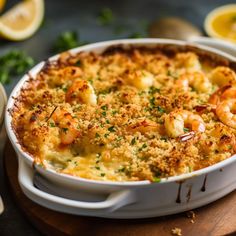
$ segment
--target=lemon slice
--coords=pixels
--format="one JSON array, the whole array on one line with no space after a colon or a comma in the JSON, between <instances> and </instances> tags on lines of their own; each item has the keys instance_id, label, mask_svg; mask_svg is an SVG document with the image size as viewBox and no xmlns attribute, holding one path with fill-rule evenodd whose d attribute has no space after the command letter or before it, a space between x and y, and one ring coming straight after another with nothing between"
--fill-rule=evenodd
<instances>
[{"instance_id":1,"label":"lemon slice","mask_svg":"<svg viewBox=\"0 0 236 236\"><path fill-rule=\"evenodd\" d=\"M2 11L4 6L5 6L5 0L0 0L0 13Z\"/></svg>"},{"instance_id":2,"label":"lemon slice","mask_svg":"<svg viewBox=\"0 0 236 236\"><path fill-rule=\"evenodd\" d=\"M219 38L230 41L236 43L236 4L229 4L231 5L226 5L215 9L207 15L206 19L205 20L204 27L207 34L212 37Z\"/></svg>"},{"instance_id":3,"label":"lemon slice","mask_svg":"<svg viewBox=\"0 0 236 236\"><path fill-rule=\"evenodd\" d=\"M3 37L14 41L23 40L29 37L36 32L36 31L39 27L42 21L44 14L44 0L26 0L19 3L14 6L2 16L0 18L0 35Z\"/></svg>"}]
</instances>

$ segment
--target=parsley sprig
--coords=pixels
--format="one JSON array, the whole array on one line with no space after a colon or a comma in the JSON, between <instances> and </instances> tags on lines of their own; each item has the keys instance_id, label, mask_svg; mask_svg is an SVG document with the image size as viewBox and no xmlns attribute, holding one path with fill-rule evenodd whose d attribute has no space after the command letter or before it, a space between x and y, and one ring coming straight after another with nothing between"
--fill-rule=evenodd
<instances>
[{"instance_id":1,"label":"parsley sprig","mask_svg":"<svg viewBox=\"0 0 236 236\"><path fill-rule=\"evenodd\" d=\"M3 84L7 84L11 82L11 77L14 76L23 74L27 70L34 65L34 60L24 52L20 50L12 50L1 56L0 57L0 82Z\"/></svg>"},{"instance_id":2,"label":"parsley sprig","mask_svg":"<svg viewBox=\"0 0 236 236\"><path fill-rule=\"evenodd\" d=\"M55 42L53 49L54 52L59 53L70 49L73 48L87 44L87 42L81 41L79 38L79 36L76 31L64 31L66 32L62 32L58 37Z\"/></svg>"}]
</instances>

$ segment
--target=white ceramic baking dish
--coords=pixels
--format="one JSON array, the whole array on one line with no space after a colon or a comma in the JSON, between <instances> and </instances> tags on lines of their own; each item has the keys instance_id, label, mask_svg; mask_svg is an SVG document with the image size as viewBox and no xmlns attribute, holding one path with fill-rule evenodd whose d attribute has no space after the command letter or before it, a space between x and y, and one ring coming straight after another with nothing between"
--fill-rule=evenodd
<instances>
[{"instance_id":1,"label":"white ceramic baking dish","mask_svg":"<svg viewBox=\"0 0 236 236\"><path fill-rule=\"evenodd\" d=\"M3 121L5 108L7 99L6 98L6 94L4 89L1 83L0 84L0 132L1 130L1 129Z\"/></svg>"},{"instance_id":2,"label":"white ceramic baking dish","mask_svg":"<svg viewBox=\"0 0 236 236\"><path fill-rule=\"evenodd\" d=\"M2 137L1 132L3 121L5 108L7 99L6 94L4 88L0 82L0 141L2 141L1 138ZM0 215L4 210L4 206L0 195Z\"/></svg>"},{"instance_id":3,"label":"white ceramic baking dish","mask_svg":"<svg viewBox=\"0 0 236 236\"><path fill-rule=\"evenodd\" d=\"M32 157L22 150L12 129L11 124L12 117L8 111L6 114L6 126L8 135L18 156L19 164L19 182L24 193L32 200L44 206L58 211L80 215L105 217L110 218L144 218L172 214L188 210L205 205L220 198L234 190L236 187L236 155L230 158L214 165L194 172L164 179L159 183L150 183L149 181L127 182L106 182L84 179L63 174L59 174L53 171L44 169L39 166L33 167L33 162ZM71 54L83 51L91 51L99 53L111 46L122 45L127 48L127 45L152 47L160 44L164 44L176 45L180 47L193 47L206 52L216 54L235 63L235 58L221 51L207 47L175 40L157 39L130 39L128 40L119 40L97 43L81 47L71 50ZM26 80L29 78L26 74L18 83L10 96L6 109L11 109L14 104L14 97L17 97ZM44 63L43 61L30 71L30 76L34 78L35 74L43 67ZM57 58L56 56L49 60L53 60Z\"/></svg>"}]
</instances>

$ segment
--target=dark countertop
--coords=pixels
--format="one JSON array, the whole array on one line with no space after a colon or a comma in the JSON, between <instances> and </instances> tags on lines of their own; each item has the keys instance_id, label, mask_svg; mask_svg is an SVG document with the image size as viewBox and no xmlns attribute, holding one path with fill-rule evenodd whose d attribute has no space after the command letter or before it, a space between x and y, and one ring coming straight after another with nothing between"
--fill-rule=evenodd
<instances>
[{"instance_id":1,"label":"dark countertop","mask_svg":"<svg viewBox=\"0 0 236 236\"><path fill-rule=\"evenodd\" d=\"M45 22L38 32L34 36L27 40L22 42L10 42L0 41L0 55L6 51L13 48L23 49L38 62L52 55L51 49L56 38L61 32L68 30L74 30L78 32L82 41L94 42L112 39L125 38L136 32L141 33L145 38L145 25L152 20L165 16L179 16L194 23L198 27L202 28L204 19L208 12L217 6L236 2L233 0L192 0L190 1L182 0L115 0L111 1L107 0L100 0L96 1L88 0L72 0L66 1L46 0L46 7ZM21 235L41 235L29 222L22 214L12 198L4 178L2 162L3 132L0 135L0 193L3 199L5 206L5 211L0 217L0 235L8 236L12 235L16 236ZM112 26L100 26L97 21L97 17L98 13L103 7L107 7L111 8L116 19ZM17 82L19 78L15 78L13 82L9 85L5 86L7 91L8 95ZM122 33L118 34L114 32L119 25L123 25L125 29ZM11 6L18 1L9 0L7 7Z\"/></svg>"}]
</instances>

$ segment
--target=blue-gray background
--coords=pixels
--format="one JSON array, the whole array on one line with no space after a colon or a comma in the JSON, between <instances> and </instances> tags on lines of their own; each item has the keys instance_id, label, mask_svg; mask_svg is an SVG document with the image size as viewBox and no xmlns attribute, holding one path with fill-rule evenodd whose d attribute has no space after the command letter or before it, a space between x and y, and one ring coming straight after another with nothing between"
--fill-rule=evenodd
<instances>
[{"instance_id":1,"label":"blue-gray background","mask_svg":"<svg viewBox=\"0 0 236 236\"><path fill-rule=\"evenodd\" d=\"M151 21L164 16L179 16L191 22L203 30L203 25L204 19L208 12L220 5L231 3L236 3L235 0L151 0L74 0L45 0L45 20L41 28L34 36L27 40L22 42L12 42L0 41L0 55L13 48L23 49L38 62L52 55L52 49L54 41L61 32L68 30L75 30L80 36L81 41L95 42L100 41L127 37L134 33L140 33L146 37L146 25ZM5 211L0 217L0 235L14 236L21 235L41 235L24 217L13 200L6 185L3 173L1 151L0 153L0 193L5 204ZM114 23L110 26L102 26L98 24L97 19L98 13L104 7L110 7L115 18ZM19 78L14 78L12 83L6 86L5 85L8 95L17 82ZM9 8L18 1L8 0L6 8ZM117 30L121 25L124 31L117 34ZM2 146L0 141L0 151Z\"/></svg>"}]
</instances>

